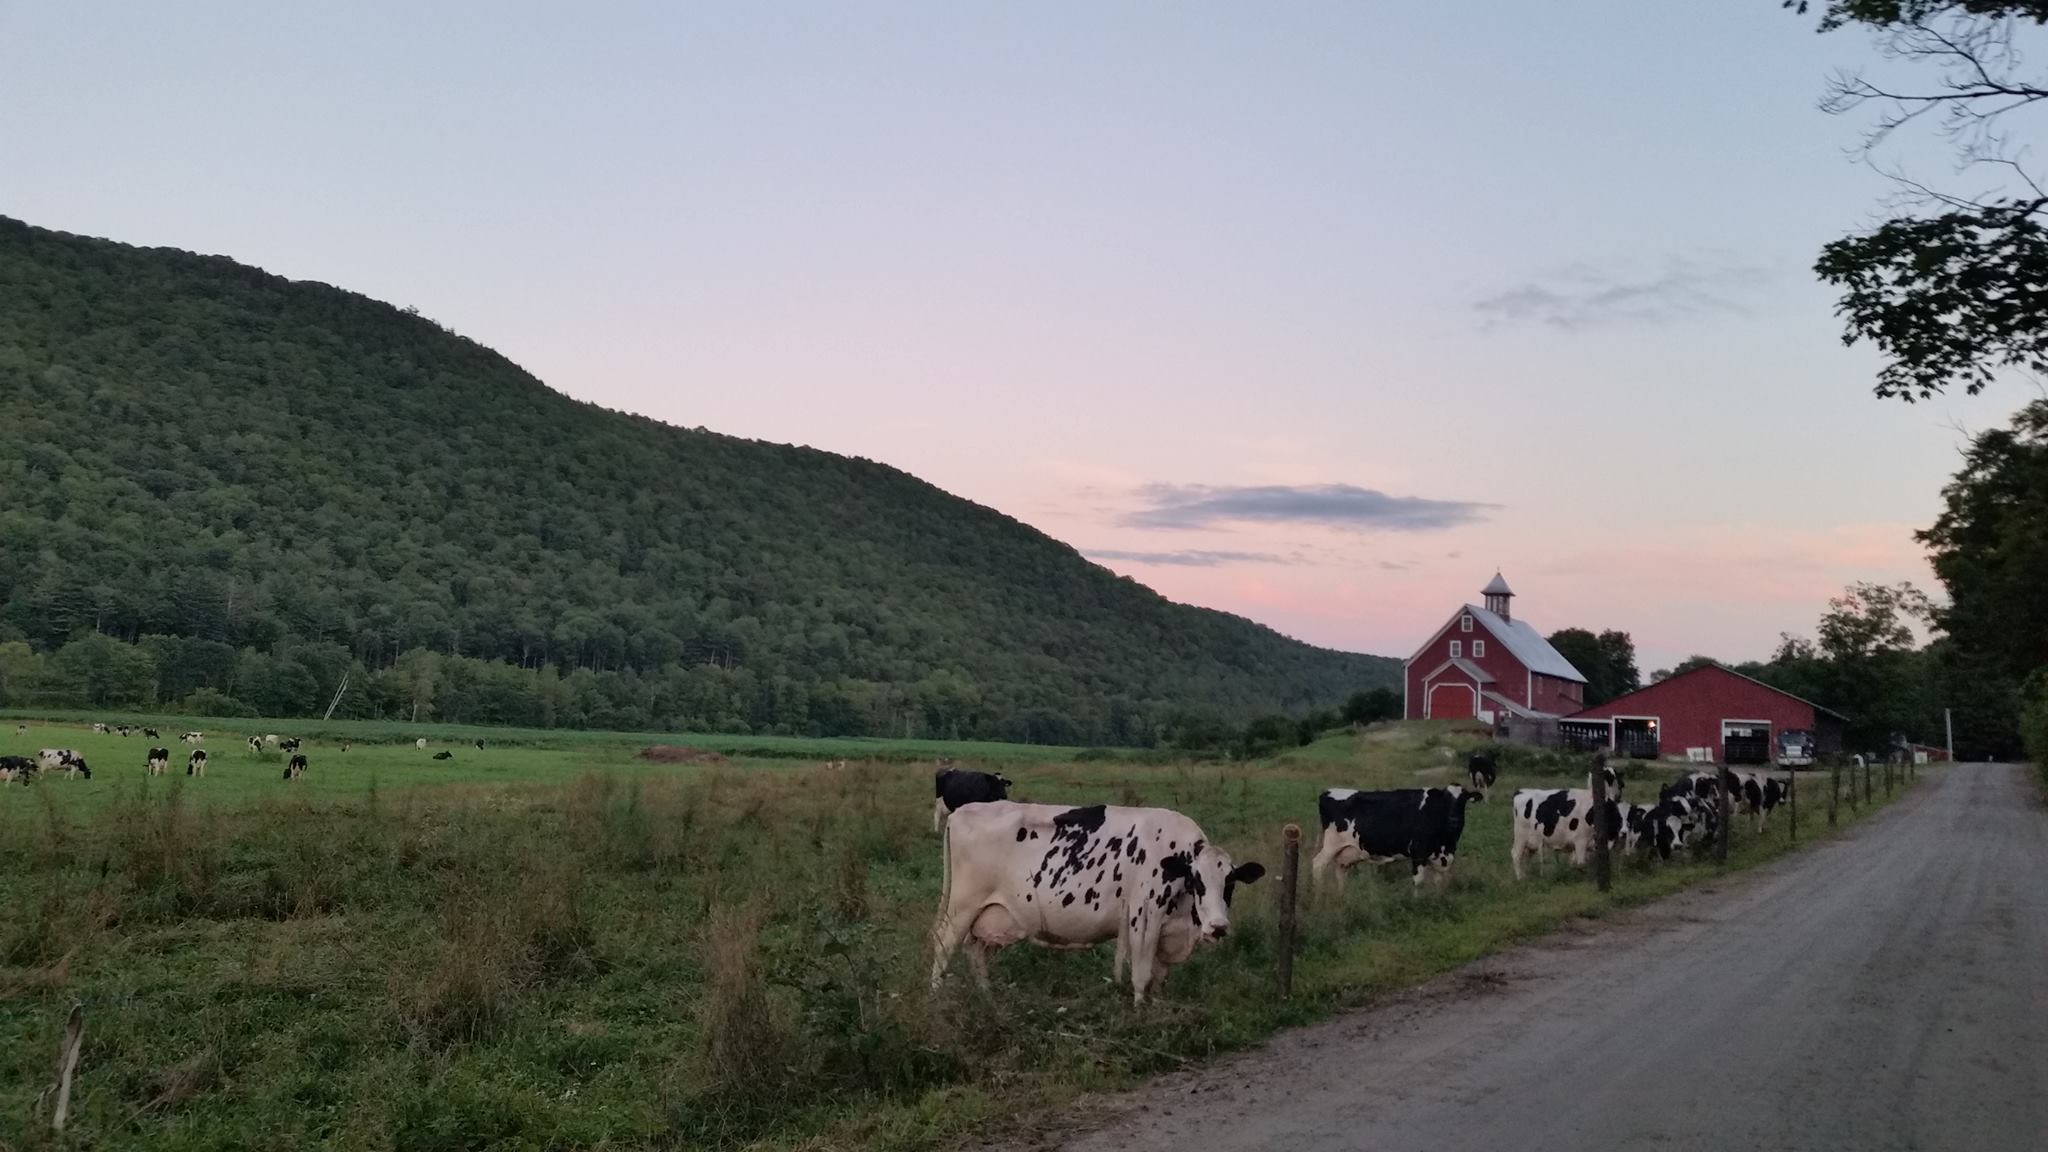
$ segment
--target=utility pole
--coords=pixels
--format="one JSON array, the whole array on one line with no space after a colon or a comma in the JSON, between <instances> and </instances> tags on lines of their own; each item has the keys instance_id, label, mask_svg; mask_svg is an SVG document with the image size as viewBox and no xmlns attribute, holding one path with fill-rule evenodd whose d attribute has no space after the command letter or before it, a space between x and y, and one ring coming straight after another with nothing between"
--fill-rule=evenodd
<instances>
[{"instance_id":1,"label":"utility pole","mask_svg":"<svg viewBox=\"0 0 2048 1152\"><path fill-rule=\"evenodd\" d=\"M1944 719L1946 734L1946 748L1949 763L1954 763L1955 759L1953 736L1952 709L1944 707Z\"/></svg>"}]
</instances>

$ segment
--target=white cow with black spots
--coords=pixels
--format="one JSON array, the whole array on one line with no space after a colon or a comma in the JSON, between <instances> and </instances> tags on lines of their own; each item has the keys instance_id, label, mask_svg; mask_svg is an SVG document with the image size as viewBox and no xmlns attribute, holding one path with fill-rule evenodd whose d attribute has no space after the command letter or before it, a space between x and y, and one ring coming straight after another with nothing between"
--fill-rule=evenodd
<instances>
[{"instance_id":1,"label":"white cow with black spots","mask_svg":"<svg viewBox=\"0 0 2048 1152\"><path fill-rule=\"evenodd\" d=\"M1193 820L1173 810L1103 806L1069 807L996 801L964 805L946 820L945 880L934 930L933 986L940 984L952 953L965 942L976 977L987 984L986 959L989 952L1022 941L1069 950L1115 940L1114 980L1129 966L1134 1001L1141 1005L1170 968L1186 960L1198 942L1221 938L1229 929L1231 897L1236 884L1256 882L1265 872L1259 863L1238 864L1210 842Z\"/></svg>"}]
</instances>

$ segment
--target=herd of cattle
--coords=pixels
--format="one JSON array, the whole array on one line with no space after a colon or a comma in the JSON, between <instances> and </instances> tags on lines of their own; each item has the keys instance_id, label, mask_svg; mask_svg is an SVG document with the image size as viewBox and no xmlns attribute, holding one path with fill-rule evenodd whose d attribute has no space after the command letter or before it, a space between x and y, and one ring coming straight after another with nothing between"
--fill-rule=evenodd
<instances>
[{"instance_id":1,"label":"herd of cattle","mask_svg":"<svg viewBox=\"0 0 2048 1152\"><path fill-rule=\"evenodd\" d=\"M32 783L43 776L61 774L68 778L90 779L94 773L85 757L72 748L41 748L35 756L0 755L0 782ZM248 736L246 742L250 755L260 755L273 747L288 757L281 779L288 781L301 778L309 766L301 738L266 734ZM194 746L186 758L186 776L204 777L209 759L203 731L180 732L179 743ZM112 734L124 737L137 734L149 739L161 739L158 728L94 723L89 726L95 734ZM172 753L165 747L149 747L145 757L144 771L147 776L160 776L168 769ZM16 737L26 737L29 730L25 724L15 726ZM436 760L449 760L453 754L444 750L433 755ZM424 752L429 742L424 737L416 740L416 747ZM353 742L343 741L337 746L342 753L350 750ZM486 743L478 738L473 744L481 751Z\"/></svg>"},{"instance_id":2,"label":"herd of cattle","mask_svg":"<svg viewBox=\"0 0 2048 1152\"><path fill-rule=\"evenodd\" d=\"M1257 881L1266 871L1258 862L1237 863L1183 813L1159 808L1030 804L1008 800L1011 781L997 774L944 767L935 775L934 828L944 832L944 878L933 935L932 985L939 985L954 952L965 946L973 973L985 986L989 953L1023 940L1058 949L1083 949L1114 940L1112 979L1120 982L1128 964L1134 1000L1140 1004L1198 944L1227 934L1234 888ZM1584 866L1602 839L1613 852L1667 859L1712 842L1721 827L1721 776L1695 772L1663 786L1654 805L1627 803L1623 774L1604 763L1597 766L1603 793L1597 817L1592 775L1584 788L1518 790L1513 797L1512 867L1519 882L1526 857L1569 852L1574 865ZM1321 886L1333 866L1338 884L1355 865L1406 862L1416 891L1428 875L1447 886L1470 803L1484 801L1499 777L1494 755L1482 750L1467 760L1468 785L1374 791L1332 788L1317 795L1321 840L1310 870L1312 882ZM1732 772L1729 810L1753 818L1758 832L1787 795L1781 780L1758 773Z\"/></svg>"}]
</instances>

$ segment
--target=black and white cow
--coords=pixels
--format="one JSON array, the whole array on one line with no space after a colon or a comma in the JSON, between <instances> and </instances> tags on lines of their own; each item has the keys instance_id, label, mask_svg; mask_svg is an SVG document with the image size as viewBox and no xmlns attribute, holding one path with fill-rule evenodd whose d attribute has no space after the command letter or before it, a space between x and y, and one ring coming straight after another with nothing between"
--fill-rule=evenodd
<instances>
[{"instance_id":1,"label":"black and white cow","mask_svg":"<svg viewBox=\"0 0 2048 1152\"><path fill-rule=\"evenodd\" d=\"M416 750L423 751L427 748L428 742L425 737L416 738L415 745Z\"/></svg>"},{"instance_id":2,"label":"black and white cow","mask_svg":"<svg viewBox=\"0 0 2048 1152\"><path fill-rule=\"evenodd\" d=\"M1571 852L1573 866L1584 867L1595 847L1592 793L1590 789L1524 789L1516 792L1513 803L1513 839L1510 858L1516 880L1523 879L1525 857L1535 855L1541 867L1548 852ZM1609 798L1604 805L1606 835L1611 844L1620 838L1623 832L1619 802Z\"/></svg>"},{"instance_id":3,"label":"black and white cow","mask_svg":"<svg viewBox=\"0 0 2048 1152\"><path fill-rule=\"evenodd\" d=\"M293 754L298 752L301 747L301 740L298 738L286 738L281 741L279 745L281 751L287 754Z\"/></svg>"},{"instance_id":4,"label":"black and white cow","mask_svg":"<svg viewBox=\"0 0 2048 1152\"><path fill-rule=\"evenodd\" d=\"M248 747L252 755L260 755L264 749L264 742L262 738L255 736L250 736L247 741Z\"/></svg>"},{"instance_id":5,"label":"black and white cow","mask_svg":"<svg viewBox=\"0 0 2048 1152\"><path fill-rule=\"evenodd\" d=\"M116 731L118 735L124 738L131 736L134 730L130 725L123 724L116 727Z\"/></svg>"},{"instance_id":6,"label":"black and white cow","mask_svg":"<svg viewBox=\"0 0 2048 1152\"><path fill-rule=\"evenodd\" d=\"M295 754L290 757L282 778L287 781L299 778L307 768L307 757L302 754Z\"/></svg>"},{"instance_id":7,"label":"black and white cow","mask_svg":"<svg viewBox=\"0 0 2048 1152\"><path fill-rule=\"evenodd\" d=\"M195 744L202 743L204 739L203 733L196 731L189 731L181 734L180 738L180 742L186 744Z\"/></svg>"},{"instance_id":8,"label":"black and white cow","mask_svg":"<svg viewBox=\"0 0 2048 1152\"><path fill-rule=\"evenodd\" d=\"M146 762L146 771L149 776L159 776L166 770L170 753L167 748L159 747L153 747L148 752Z\"/></svg>"},{"instance_id":9,"label":"black and white cow","mask_svg":"<svg viewBox=\"0 0 2048 1152\"><path fill-rule=\"evenodd\" d=\"M452 760L454 755L451 751L443 750L433 754L432 759L439 761Z\"/></svg>"},{"instance_id":10,"label":"black and white cow","mask_svg":"<svg viewBox=\"0 0 2048 1152\"><path fill-rule=\"evenodd\" d=\"M1623 799L1626 782L1621 770L1602 762L1588 773L1586 789L1590 792L1593 786L1593 773L1598 772L1602 779L1604 800L1618 802Z\"/></svg>"},{"instance_id":11,"label":"black and white cow","mask_svg":"<svg viewBox=\"0 0 2048 1152\"><path fill-rule=\"evenodd\" d=\"M90 731L99 734L105 734L109 732L109 725L99 722L95 722L90 725Z\"/></svg>"},{"instance_id":12,"label":"black and white cow","mask_svg":"<svg viewBox=\"0 0 2048 1152\"><path fill-rule=\"evenodd\" d=\"M1482 801L1498 778L1498 772L1495 753L1490 749L1481 749L1469 754L1467 761L1467 769L1470 786Z\"/></svg>"},{"instance_id":13,"label":"black and white cow","mask_svg":"<svg viewBox=\"0 0 2048 1152\"><path fill-rule=\"evenodd\" d=\"M156 728L148 727L142 728L142 735L147 738L152 740L160 738L160 733Z\"/></svg>"},{"instance_id":14,"label":"black and white cow","mask_svg":"<svg viewBox=\"0 0 2048 1152\"><path fill-rule=\"evenodd\" d=\"M475 748L480 751L485 750L485 739L479 738L474 741Z\"/></svg>"},{"instance_id":15,"label":"black and white cow","mask_svg":"<svg viewBox=\"0 0 2048 1152\"><path fill-rule=\"evenodd\" d=\"M64 771L67 776L81 776L88 779L91 777L91 770L85 758L74 750L46 748L39 750L38 755L41 771L46 772Z\"/></svg>"},{"instance_id":16,"label":"black and white cow","mask_svg":"<svg viewBox=\"0 0 2048 1152\"><path fill-rule=\"evenodd\" d=\"M1318 811L1322 837L1312 865L1312 882L1319 885L1326 871L1334 864L1340 888L1346 872L1360 862L1382 864L1405 859L1411 868L1412 892L1420 890L1426 867L1433 872L1441 890L1447 883L1466 818L1465 805L1483 799L1478 791L1460 786L1380 791L1329 789L1318 794Z\"/></svg>"},{"instance_id":17,"label":"black and white cow","mask_svg":"<svg viewBox=\"0 0 2048 1152\"><path fill-rule=\"evenodd\" d=\"M15 729L15 736L20 737L28 736L28 726L24 723L18 723Z\"/></svg>"},{"instance_id":18,"label":"black and white cow","mask_svg":"<svg viewBox=\"0 0 2048 1152\"><path fill-rule=\"evenodd\" d=\"M935 773L935 800L933 812L934 832L941 831L948 815L965 804L1007 800L1011 781L999 774L945 767Z\"/></svg>"},{"instance_id":19,"label":"black and white cow","mask_svg":"<svg viewBox=\"0 0 2048 1152\"><path fill-rule=\"evenodd\" d=\"M1786 783L1777 777L1747 771L1730 773L1733 777L1731 801L1741 814L1753 816L1755 820L1755 832L1762 834L1769 814L1790 795Z\"/></svg>"},{"instance_id":20,"label":"black and white cow","mask_svg":"<svg viewBox=\"0 0 2048 1152\"><path fill-rule=\"evenodd\" d=\"M1683 814L1676 804L1685 801L1661 800L1655 805L1627 804L1621 805L1622 840L1625 851L1630 854L1646 851L1654 852L1659 859L1669 860L1674 851L1685 848L1685 823Z\"/></svg>"},{"instance_id":21,"label":"black and white cow","mask_svg":"<svg viewBox=\"0 0 2048 1152\"><path fill-rule=\"evenodd\" d=\"M934 928L933 987L942 981L950 956L965 942L976 977L986 984L986 958L989 952L1024 940L1061 949L1086 948L1109 939L1117 942L1112 978L1120 980L1128 962L1134 1001L1141 1005L1173 966L1185 961L1199 942L1221 938L1229 930L1231 901L1236 884L1256 882L1265 872L1259 863L1234 864L1230 856L1210 843L1195 821L1174 810L1104 806L1068 807L991 800L962 806L947 817L944 888Z\"/></svg>"},{"instance_id":22,"label":"black and white cow","mask_svg":"<svg viewBox=\"0 0 2048 1152\"><path fill-rule=\"evenodd\" d=\"M0 782L11 782L16 781L27 783L33 781L39 771L37 762L29 757L10 755L0 756Z\"/></svg>"},{"instance_id":23,"label":"black and white cow","mask_svg":"<svg viewBox=\"0 0 2048 1152\"><path fill-rule=\"evenodd\" d=\"M207 752L203 749L195 749L188 758L187 775L204 777L207 764Z\"/></svg>"}]
</instances>

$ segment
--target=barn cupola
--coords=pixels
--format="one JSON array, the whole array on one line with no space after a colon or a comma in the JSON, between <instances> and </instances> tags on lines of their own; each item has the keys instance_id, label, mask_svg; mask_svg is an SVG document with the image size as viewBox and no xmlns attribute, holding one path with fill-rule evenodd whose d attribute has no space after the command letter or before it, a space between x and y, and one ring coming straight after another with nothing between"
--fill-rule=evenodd
<instances>
[{"instance_id":1,"label":"barn cupola","mask_svg":"<svg viewBox=\"0 0 2048 1152\"><path fill-rule=\"evenodd\" d=\"M1498 570L1496 574L1483 590L1484 604L1487 610L1497 615L1504 620L1511 620L1511 601L1514 595Z\"/></svg>"}]
</instances>

